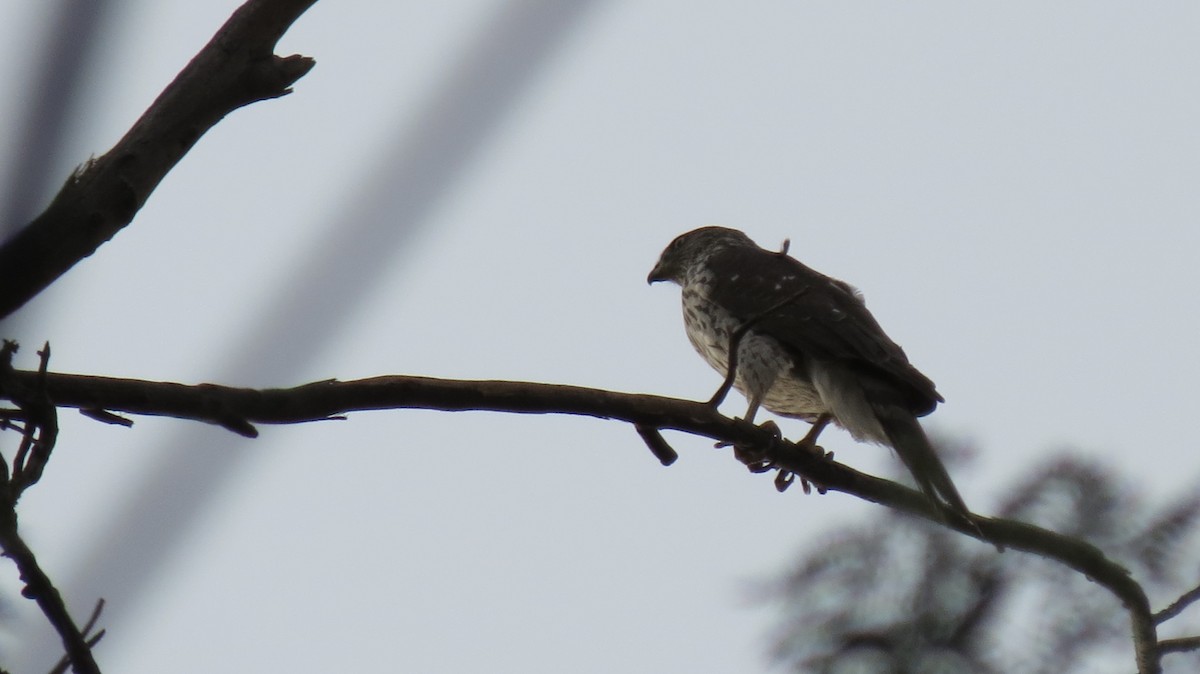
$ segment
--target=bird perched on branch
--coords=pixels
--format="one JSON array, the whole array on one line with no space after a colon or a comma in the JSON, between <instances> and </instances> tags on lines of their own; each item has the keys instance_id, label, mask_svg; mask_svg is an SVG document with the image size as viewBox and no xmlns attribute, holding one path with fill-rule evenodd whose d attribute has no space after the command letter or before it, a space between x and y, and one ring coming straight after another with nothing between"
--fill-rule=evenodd
<instances>
[{"instance_id":1,"label":"bird perched on branch","mask_svg":"<svg viewBox=\"0 0 1200 674\"><path fill-rule=\"evenodd\" d=\"M687 337L702 357L723 376L728 374L731 336L737 343L733 384L749 401L745 419L752 422L760 406L782 416L802 419L815 425L803 442L814 444L824 425L831 422L846 429L856 439L893 447L925 494L936 503L940 499L966 517L968 510L917 420L943 402L932 381L910 364L903 350L887 336L866 307L861 295L852 285L816 272L783 252L763 250L741 231L722 227L703 227L681 235L668 245L648 277L648 282L670 281L682 286L682 304Z\"/></svg>"}]
</instances>

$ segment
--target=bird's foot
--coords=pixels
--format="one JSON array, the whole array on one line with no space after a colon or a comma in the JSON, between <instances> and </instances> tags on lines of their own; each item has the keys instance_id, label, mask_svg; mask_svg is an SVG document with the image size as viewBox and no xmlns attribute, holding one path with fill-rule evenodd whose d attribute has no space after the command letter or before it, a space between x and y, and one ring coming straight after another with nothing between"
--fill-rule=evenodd
<instances>
[{"instance_id":1,"label":"bird's foot","mask_svg":"<svg viewBox=\"0 0 1200 674\"><path fill-rule=\"evenodd\" d=\"M804 438L794 444L798 447L814 454L818 459L832 461L834 457L834 452L827 452L820 446L816 444L816 433L811 432ZM800 475L801 487L806 495L811 494L814 487L818 494L824 495L828 490L822 485L811 481ZM789 474L785 476L785 472L781 470L776 479L776 487L782 493L794 480L795 475Z\"/></svg>"},{"instance_id":2,"label":"bird's foot","mask_svg":"<svg viewBox=\"0 0 1200 674\"><path fill-rule=\"evenodd\" d=\"M816 482L812 482L803 476L800 477L803 492L807 495L811 493L814 487L818 494L824 495L827 491L826 487ZM808 448L816 452L819 458L823 460L833 461L834 452L826 452L822 447L812 444ZM777 489L780 478L777 477ZM783 491L782 487L779 491Z\"/></svg>"},{"instance_id":3,"label":"bird's foot","mask_svg":"<svg viewBox=\"0 0 1200 674\"><path fill-rule=\"evenodd\" d=\"M774 482L775 488L781 493L787 490L794 482L797 476L796 474L781 468L777 472ZM807 494L811 493L809 483L803 476L799 476L803 491Z\"/></svg>"},{"instance_id":4,"label":"bird's foot","mask_svg":"<svg viewBox=\"0 0 1200 674\"><path fill-rule=\"evenodd\" d=\"M719 442L715 444L716 448L734 447L734 457L744 464L752 473L764 473L776 468L774 461L769 458L777 444L784 439L782 433L775 421L767 420L757 427L771 433L771 438L765 445L744 445L728 442Z\"/></svg>"},{"instance_id":5,"label":"bird's foot","mask_svg":"<svg viewBox=\"0 0 1200 674\"><path fill-rule=\"evenodd\" d=\"M810 495L815 487L818 494L824 495L828 490L822 485L810 480L804 476L792 472L782 468L779 468L774 482L777 490L782 493L791 486L798 476L803 491L806 495ZM826 453L819 447L812 447L822 453L820 458L832 460L833 453Z\"/></svg>"},{"instance_id":6,"label":"bird's foot","mask_svg":"<svg viewBox=\"0 0 1200 674\"><path fill-rule=\"evenodd\" d=\"M814 487L819 494L827 493L825 487L780 466L771 457L773 451L784 438L777 424L771 419L757 426L771 434L771 438L765 447L761 445L753 446L727 442L717 442L715 448L733 447L735 457L745 465L752 473L764 473L773 470L777 471L773 484L779 492L784 492L799 478L804 494L811 494ZM812 453L824 460L832 460L834 455L816 444L817 432L811 432L795 445Z\"/></svg>"},{"instance_id":7,"label":"bird's foot","mask_svg":"<svg viewBox=\"0 0 1200 674\"><path fill-rule=\"evenodd\" d=\"M756 427L771 433L772 439L768 447L772 446L777 442L783 439L783 435L777 424L772 420L767 420ZM714 444L715 448L720 449L732 446L737 450L738 448L749 449L749 446L738 445L737 443L726 441L720 441ZM735 419L735 421L745 421L742 419ZM761 454L766 453L762 451L755 452Z\"/></svg>"}]
</instances>

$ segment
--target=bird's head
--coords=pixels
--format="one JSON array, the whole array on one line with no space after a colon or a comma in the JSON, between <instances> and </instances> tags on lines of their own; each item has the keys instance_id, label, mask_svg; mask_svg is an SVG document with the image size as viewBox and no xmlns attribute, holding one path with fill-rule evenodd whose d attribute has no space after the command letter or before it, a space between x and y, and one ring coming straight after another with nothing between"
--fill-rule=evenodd
<instances>
[{"instance_id":1,"label":"bird's head","mask_svg":"<svg viewBox=\"0 0 1200 674\"><path fill-rule=\"evenodd\" d=\"M691 271L703 265L711 255L725 248L734 247L756 247L753 241L740 230L716 226L707 226L684 233L673 240L662 253L658 261L648 276L647 282L670 281L681 285L685 283Z\"/></svg>"}]
</instances>

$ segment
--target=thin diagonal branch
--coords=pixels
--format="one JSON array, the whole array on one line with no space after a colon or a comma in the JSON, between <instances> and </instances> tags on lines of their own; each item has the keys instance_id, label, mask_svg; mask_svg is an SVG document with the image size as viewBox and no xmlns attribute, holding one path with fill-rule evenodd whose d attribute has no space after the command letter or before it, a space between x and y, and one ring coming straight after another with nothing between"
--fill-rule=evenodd
<instances>
[{"instance_id":1,"label":"thin diagonal branch","mask_svg":"<svg viewBox=\"0 0 1200 674\"><path fill-rule=\"evenodd\" d=\"M3 479L0 483L0 551L14 562L25 585L22 595L34 599L60 637L68 660L74 672L90 674L100 671L91 653L91 647L83 632L75 625L60 594L38 563L34 554L19 534L16 505L24 490L38 481L54 447L57 435L57 408L46 394L45 386L50 350L48 342L40 352L40 366L28 384L14 382L12 359L18 348L15 342L5 339L0 346L0 396L14 403L23 419L22 440L14 458L11 471L7 470L4 458L0 457Z\"/></svg>"},{"instance_id":2,"label":"thin diagonal branch","mask_svg":"<svg viewBox=\"0 0 1200 674\"><path fill-rule=\"evenodd\" d=\"M1162 610L1154 614L1153 617L1155 624L1160 624L1168 620L1177 616L1193 603L1200 599L1200 585L1185 593L1178 599Z\"/></svg>"},{"instance_id":3,"label":"thin diagonal branch","mask_svg":"<svg viewBox=\"0 0 1200 674\"><path fill-rule=\"evenodd\" d=\"M82 629L82 633L86 640L86 644L90 650L105 636L106 631L102 629L93 634L92 631L97 623L103 610L106 601L101 597L97 602L90 617ZM65 656L50 670L49 674L63 674L71 666L71 661L69 656Z\"/></svg>"},{"instance_id":4,"label":"thin diagonal branch","mask_svg":"<svg viewBox=\"0 0 1200 674\"><path fill-rule=\"evenodd\" d=\"M18 533L15 505L9 497L0 509L0 547L5 555L13 560L25 585L22 595L34 599L60 637L73 671L80 674L99 674L100 670L92 654L88 640L72 619L61 595L38 563L34 554ZM6 484L3 491L9 491Z\"/></svg>"},{"instance_id":5,"label":"thin diagonal branch","mask_svg":"<svg viewBox=\"0 0 1200 674\"><path fill-rule=\"evenodd\" d=\"M283 33L315 0L250 0L240 7L156 100L112 150L80 167L66 182L45 212L0 247L0 318L6 317L128 225L160 182L209 128L235 109L257 101L287 95L291 85L313 67L314 60L301 56L277 57L272 52Z\"/></svg>"}]
</instances>

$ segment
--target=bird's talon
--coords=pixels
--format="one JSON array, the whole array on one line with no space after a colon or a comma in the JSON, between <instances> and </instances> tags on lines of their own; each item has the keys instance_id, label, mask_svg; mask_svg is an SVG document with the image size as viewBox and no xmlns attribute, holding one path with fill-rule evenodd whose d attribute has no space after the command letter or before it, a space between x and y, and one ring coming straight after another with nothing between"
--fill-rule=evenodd
<instances>
[{"instance_id":1,"label":"bird's talon","mask_svg":"<svg viewBox=\"0 0 1200 674\"><path fill-rule=\"evenodd\" d=\"M758 473L766 472L770 470L774 467L774 463L769 459L765 457L763 452L755 448L746 446L734 445L734 456L748 468L751 472Z\"/></svg>"},{"instance_id":2,"label":"bird's talon","mask_svg":"<svg viewBox=\"0 0 1200 674\"><path fill-rule=\"evenodd\" d=\"M775 478L774 483L777 491L781 493L787 490L795 480L796 475L786 470L780 469ZM803 487L808 494L807 481L801 478Z\"/></svg>"},{"instance_id":3,"label":"bird's talon","mask_svg":"<svg viewBox=\"0 0 1200 674\"><path fill-rule=\"evenodd\" d=\"M783 435L781 430L773 420L767 420L758 426L759 429L769 432L773 437L775 441L783 440Z\"/></svg>"},{"instance_id":4,"label":"bird's talon","mask_svg":"<svg viewBox=\"0 0 1200 674\"><path fill-rule=\"evenodd\" d=\"M750 472L758 474L768 472L776 467L772 462L765 460L747 463L746 465Z\"/></svg>"}]
</instances>

